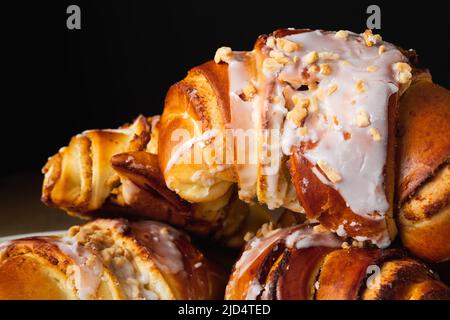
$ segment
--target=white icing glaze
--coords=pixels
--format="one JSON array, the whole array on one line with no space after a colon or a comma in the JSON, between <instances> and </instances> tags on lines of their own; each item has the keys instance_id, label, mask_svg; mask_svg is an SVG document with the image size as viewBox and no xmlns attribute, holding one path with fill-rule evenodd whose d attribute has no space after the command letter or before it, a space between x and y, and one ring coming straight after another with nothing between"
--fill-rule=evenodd
<instances>
[{"instance_id":1,"label":"white icing glaze","mask_svg":"<svg viewBox=\"0 0 450 320\"><path fill-rule=\"evenodd\" d=\"M355 213L367 215L377 212L382 215L388 210L389 205L386 199L383 183L383 169L386 161L387 131L387 107L390 96L399 90L392 67L394 63L407 60L392 44L384 43L386 51L380 55L377 47L367 47L360 36L351 32L346 41L334 37L334 33L316 31L287 36L287 39L303 45L300 57L301 62L297 70L307 67L306 63L302 61L302 57L312 51L337 53L341 59L322 61L329 64L333 70L330 76L317 75L319 83L317 90L301 92L305 98L311 98L322 90L325 95L319 103L319 112L312 114L306 119L305 126L311 132L317 134L317 146L305 151L304 156L315 165L319 159L324 160L342 176L342 181L335 183L329 182L341 195ZM381 141L373 141L368 127L360 128L355 125L356 114L359 108L366 110L370 116L371 126L378 129L381 135ZM289 143L294 140L288 123L287 137L282 137L287 140L284 150L289 150ZM356 85L359 80L363 80L365 92L357 93ZM338 86L337 91L330 95L325 94L328 88L334 84ZM339 122L338 126L329 124L332 116L336 116ZM377 72L367 72L368 66L376 66ZM351 132L351 138L345 141L343 132ZM294 144L311 139L311 136L294 141ZM288 66L286 72L296 72L292 66ZM320 114L327 115L328 123L324 119ZM348 61L349 64L343 64L341 60ZM323 176L317 176L323 181Z\"/></svg>"},{"instance_id":2,"label":"white icing glaze","mask_svg":"<svg viewBox=\"0 0 450 320\"><path fill-rule=\"evenodd\" d=\"M258 109L259 97L246 101L239 97L244 87L250 83L255 84L255 79L252 78L250 67L248 64L249 53L241 52L236 52L229 64L228 70L230 81L230 113L231 119L229 125L234 137L234 142L236 157L236 169L238 178L239 190L239 197L243 200L250 201L256 196L256 185L258 172L257 147L258 137L257 132L260 125L260 119Z\"/></svg>"},{"instance_id":3,"label":"white icing glaze","mask_svg":"<svg viewBox=\"0 0 450 320\"><path fill-rule=\"evenodd\" d=\"M343 240L337 237L335 233L329 232L316 232L312 227L308 226L307 228L303 228L299 230L294 232L286 237L285 243L288 248L294 247L297 249L303 249L313 247L323 247L338 248L342 246Z\"/></svg>"},{"instance_id":4,"label":"white icing glaze","mask_svg":"<svg viewBox=\"0 0 450 320\"><path fill-rule=\"evenodd\" d=\"M182 235L176 230L164 224L152 221L140 221L132 224L133 230L142 242L151 250L154 257L154 261L160 270L164 272L175 274L182 272L184 272L184 267L183 256L176 244L175 240ZM146 238L145 234L149 235Z\"/></svg>"},{"instance_id":5,"label":"white icing glaze","mask_svg":"<svg viewBox=\"0 0 450 320\"><path fill-rule=\"evenodd\" d=\"M170 171L170 170L179 160L184 154L190 150L196 144L201 142L205 142L213 138L218 134L218 130L208 130L199 136L191 138L184 142L179 145L173 152L166 166L165 171L166 172Z\"/></svg>"},{"instance_id":6,"label":"white icing glaze","mask_svg":"<svg viewBox=\"0 0 450 320\"><path fill-rule=\"evenodd\" d=\"M389 207L384 188L384 168L386 160L388 135L388 103L391 96L399 91L398 75L393 66L399 62L407 62L406 57L392 44L384 42L368 47L361 35L349 32L346 39L336 37L334 32L312 31L297 34L287 35L284 39L300 44L302 49L291 52L274 49L275 52L282 53L292 61L275 70L265 70L256 74L247 64L250 56L256 57L256 51L234 53L229 65L231 123L233 129L254 129L258 138L257 150L259 171L255 171L254 163L240 164L237 171L241 198L255 197L255 181L258 188L257 196L271 208L282 207L285 203L287 185L280 178L281 162L278 156L267 158L265 152L269 147L273 154L291 155L293 146L298 146L303 142L312 142L311 146L303 149L303 156L315 166L321 160L338 173L339 179L331 181L316 166L312 170L321 182L336 189L353 212L371 219L383 219ZM294 94L310 101L309 112L302 125L307 129L300 134L297 125L287 119L288 105L284 98L283 90L289 87L286 81L293 83L290 95ZM307 71L311 64L308 60L313 51L318 53L317 67L326 64L330 69L329 75L316 71ZM245 101L241 98L242 89L250 82L257 88L257 93L252 99ZM281 131L281 139L268 141L268 133L263 131L263 123L269 129ZM387 231L371 241L385 247L389 238ZM313 82L317 82L316 88L299 91L300 86ZM373 139L370 129L376 129L380 134L379 142ZM366 123L356 120L359 113L368 114ZM266 46L259 54L266 55L271 49ZM261 190L258 184L262 175L265 182ZM384 45L384 53L379 53L379 45Z\"/></svg>"},{"instance_id":7,"label":"white icing glaze","mask_svg":"<svg viewBox=\"0 0 450 320\"><path fill-rule=\"evenodd\" d=\"M51 243L55 244L60 250L71 258L75 262L68 267L73 271L73 278L75 287L79 298L83 300L93 299L98 289L103 271L103 265L100 259L89 249L83 246L80 246L77 241L72 237L66 236L62 238L53 238L49 237L45 239Z\"/></svg>"}]
</instances>

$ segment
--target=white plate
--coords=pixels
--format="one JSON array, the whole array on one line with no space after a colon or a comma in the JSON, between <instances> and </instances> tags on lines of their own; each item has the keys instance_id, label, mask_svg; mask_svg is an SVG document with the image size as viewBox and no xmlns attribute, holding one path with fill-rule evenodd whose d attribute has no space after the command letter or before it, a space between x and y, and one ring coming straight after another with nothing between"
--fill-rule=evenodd
<instances>
[{"instance_id":1,"label":"white plate","mask_svg":"<svg viewBox=\"0 0 450 320\"><path fill-rule=\"evenodd\" d=\"M58 231L51 231L32 233L22 234L0 237L0 243L7 241L23 238L41 236L48 236L63 235L67 232L64 230L60 230Z\"/></svg>"}]
</instances>

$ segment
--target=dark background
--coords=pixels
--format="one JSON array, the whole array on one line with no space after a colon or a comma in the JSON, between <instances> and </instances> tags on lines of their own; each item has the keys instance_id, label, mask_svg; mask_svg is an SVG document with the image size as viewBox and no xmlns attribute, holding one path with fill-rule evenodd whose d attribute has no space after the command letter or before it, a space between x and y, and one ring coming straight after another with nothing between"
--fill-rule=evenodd
<instances>
[{"instance_id":1,"label":"dark background","mask_svg":"<svg viewBox=\"0 0 450 320\"><path fill-rule=\"evenodd\" d=\"M7 21L6 36L2 41L2 51L8 55L3 61L5 68L1 110L3 147L0 177L23 171L39 171L48 157L68 142L71 136L85 129L115 127L130 120L140 113L150 115L161 112L166 91L171 84L183 78L188 69L213 57L216 48L226 45L238 50L250 50L257 36L282 27L305 27L337 30L344 29L363 32L367 18L366 9L369 4L379 4L382 12L382 37L405 48L413 48L418 51L421 63L431 69L436 82L450 89L448 40L450 30L449 13L442 1L413 2L409 1L278 1L263 2L239 1L180 2L170 1L40 1L20 1L12 6L2 5L2 22ZM81 7L82 30L67 30L66 25L66 7L74 3Z\"/></svg>"}]
</instances>

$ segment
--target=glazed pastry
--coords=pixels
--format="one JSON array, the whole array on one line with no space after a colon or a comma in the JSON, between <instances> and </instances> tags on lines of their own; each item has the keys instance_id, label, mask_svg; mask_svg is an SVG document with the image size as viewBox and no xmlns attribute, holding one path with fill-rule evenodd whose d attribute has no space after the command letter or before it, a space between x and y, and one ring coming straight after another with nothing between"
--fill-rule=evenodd
<instances>
[{"instance_id":1,"label":"glazed pastry","mask_svg":"<svg viewBox=\"0 0 450 320\"><path fill-rule=\"evenodd\" d=\"M226 193L211 201L192 204L182 199L173 191L167 188L158 164L157 149L159 132L158 127L159 116L148 118L140 116L130 125L126 125L118 129L96 130L86 131L74 137L68 146L63 148L47 162L43 170L45 175L42 192L42 200L46 205L61 208L70 214L86 218L107 217L116 217L149 218L167 222L197 235L210 236L228 245L239 246L243 244L242 234L256 231L262 223L269 222L271 218L263 207L255 205L251 207L239 200L234 188L228 188Z\"/></svg>"},{"instance_id":2,"label":"glazed pastry","mask_svg":"<svg viewBox=\"0 0 450 320\"><path fill-rule=\"evenodd\" d=\"M99 219L82 226L72 227L65 236L57 237L38 237L15 240L0 245L0 299L217 299L222 297L225 277L223 271L208 262L205 258L191 243L186 235L165 224L150 221L130 222L123 220L109 220Z\"/></svg>"},{"instance_id":3,"label":"glazed pastry","mask_svg":"<svg viewBox=\"0 0 450 320\"><path fill-rule=\"evenodd\" d=\"M163 114L161 118L158 157L167 186L183 198L192 202L210 201L222 197L234 184L238 185L239 196L243 201L264 203L271 209L286 208L306 215L309 220L318 221L328 229L361 241L366 240L380 247L387 247L397 232L393 218L393 203L395 176L395 128L399 96L407 89L411 81L412 73L408 58L396 47L368 31L361 35L345 31L333 32L288 29L277 31L270 36L260 36L252 52L235 52L225 46L216 52L215 62L209 62L191 70L185 79L171 87L167 95ZM239 139L252 142L239 143Z\"/></svg>"},{"instance_id":4,"label":"glazed pastry","mask_svg":"<svg viewBox=\"0 0 450 320\"><path fill-rule=\"evenodd\" d=\"M402 241L405 247L415 255L429 261L438 262L450 260L450 243L448 234L450 229L450 95L449 91L433 83L429 75L424 74L415 80L401 101L399 137L399 162L398 197L399 211L397 220Z\"/></svg>"},{"instance_id":5,"label":"glazed pastry","mask_svg":"<svg viewBox=\"0 0 450 320\"><path fill-rule=\"evenodd\" d=\"M355 242L351 245L319 226L302 225L294 227L274 230L250 240L235 266L226 289L225 299L242 299L305 300L309 299L326 300L385 300L450 299L450 289L438 280L437 276L422 263L407 257L399 250L391 249L361 248L361 243Z\"/></svg>"}]
</instances>

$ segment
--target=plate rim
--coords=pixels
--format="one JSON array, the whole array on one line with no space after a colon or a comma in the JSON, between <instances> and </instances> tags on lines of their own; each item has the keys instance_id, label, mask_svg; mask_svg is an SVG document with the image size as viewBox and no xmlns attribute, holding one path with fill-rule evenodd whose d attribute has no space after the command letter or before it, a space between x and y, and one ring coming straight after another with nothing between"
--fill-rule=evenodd
<instances>
[{"instance_id":1,"label":"plate rim","mask_svg":"<svg viewBox=\"0 0 450 320\"><path fill-rule=\"evenodd\" d=\"M31 237L44 236L49 236L62 235L66 233L68 231L64 230L57 230L53 231L49 231L35 232L29 233L17 234L0 237L0 243L2 243L8 241Z\"/></svg>"}]
</instances>

